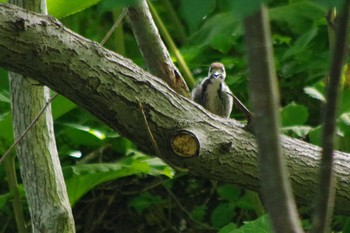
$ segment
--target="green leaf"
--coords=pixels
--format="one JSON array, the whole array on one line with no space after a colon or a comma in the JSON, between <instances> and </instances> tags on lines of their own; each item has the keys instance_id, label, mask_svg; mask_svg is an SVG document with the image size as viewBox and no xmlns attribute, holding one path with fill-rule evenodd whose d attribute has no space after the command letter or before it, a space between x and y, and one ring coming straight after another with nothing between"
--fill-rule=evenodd
<instances>
[{"instance_id":1,"label":"green leaf","mask_svg":"<svg viewBox=\"0 0 350 233\"><path fill-rule=\"evenodd\" d=\"M81 11L96 4L102 0L73 0L75 1L69 0L47 0L48 11L50 15L55 17L58 18L62 18L73 14Z\"/></svg>"},{"instance_id":2,"label":"green leaf","mask_svg":"<svg viewBox=\"0 0 350 233\"><path fill-rule=\"evenodd\" d=\"M4 205L13 198L13 195L11 193L8 193L0 195L0 209L3 209Z\"/></svg>"},{"instance_id":3,"label":"green leaf","mask_svg":"<svg viewBox=\"0 0 350 233\"><path fill-rule=\"evenodd\" d=\"M246 0L233 0L235 1L229 0L222 0L217 3L221 3L220 7L221 7L223 11L228 11L233 15L238 18L242 19L250 15L251 15L259 9L262 3L267 3L272 1L270 0L250 0L248 5Z\"/></svg>"},{"instance_id":4,"label":"green leaf","mask_svg":"<svg viewBox=\"0 0 350 233\"><path fill-rule=\"evenodd\" d=\"M345 135L350 136L350 112L346 113L343 113L337 120L337 125L342 133Z\"/></svg>"},{"instance_id":5,"label":"green leaf","mask_svg":"<svg viewBox=\"0 0 350 233\"><path fill-rule=\"evenodd\" d=\"M67 123L63 125L65 126L64 130L64 134L66 138L71 144L76 145L83 145L89 147L99 146L102 145L104 139L105 139L106 135L102 132L96 129L90 128L92 127L71 123Z\"/></svg>"},{"instance_id":6,"label":"green leaf","mask_svg":"<svg viewBox=\"0 0 350 233\"><path fill-rule=\"evenodd\" d=\"M115 9L128 7L131 6L135 5L140 1L138 0L103 0L99 5L99 10L102 11L111 11Z\"/></svg>"},{"instance_id":7,"label":"green leaf","mask_svg":"<svg viewBox=\"0 0 350 233\"><path fill-rule=\"evenodd\" d=\"M10 102L10 99L8 91L1 91L0 94L0 102L2 102L10 104L11 100Z\"/></svg>"},{"instance_id":8,"label":"green leaf","mask_svg":"<svg viewBox=\"0 0 350 233\"><path fill-rule=\"evenodd\" d=\"M256 232L263 233L271 233L272 231L267 215L265 215L253 221L247 222L241 227L240 228L233 231L230 232L232 233L258 233Z\"/></svg>"},{"instance_id":9,"label":"green leaf","mask_svg":"<svg viewBox=\"0 0 350 233\"><path fill-rule=\"evenodd\" d=\"M12 193L9 192L1 195L0 196L0 209L2 209L6 203L12 200L13 198L13 197ZM19 197L20 199L24 199L25 197L25 192L22 184L20 184L19 186L18 184L18 189Z\"/></svg>"},{"instance_id":10,"label":"green leaf","mask_svg":"<svg viewBox=\"0 0 350 233\"><path fill-rule=\"evenodd\" d=\"M234 215L234 213L235 205L231 203L220 203L214 210L211 216L211 225L215 228L220 228L226 225L231 222Z\"/></svg>"},{"instance_id":11,"label":"green leaf","mask_svg":"<svg viewBox=\"0 0 350 233\"><path fill-rule=\"evenodd\" d=\"M186 22L190 30L190 31L194 31L205 18L214 10L215 6L215 0L190 0L192 1L185 0L181 0L180 5L180 13L183 18Z\"/></svg>"},{"instance_id":12,"label":"green leaf","mask_svg":"<svg viewBox=\"0 0 350 233\"><path fill-rule=\"evenodd\" d=\"M284 44L289 46L291 42L292 38L289 36L282 35L278 34L273 34L272 36L273 44L279 45L283 45Z\"/></svg>"},{"instance_id":13,"label":"green leaf","mask_svg":"<svg viewBox=\"0 0 350 233\"><path fill-rule=\"evenodd\" d=\"M289 57L297 54L304 53L305 49L307 49L310 44L315 37L316 37L318 31L318 27L314 27L312 28L301 35L292 46L290 49L289 48L285 54L284 53L283 59L285 59Z\"/></svg>"},{"instance_id":14,"label":"green leaf","mask_svg":"<svg viewBox=\"0 0 350 233\"><path fill-rule=\"evenodd\" d=\"M319 146L321 146L321 140L322 132L322 128L323 127L319 126L310 131L309 135L310 141L313 144Z\"/></svg>"},{"instance_id":15,"label":"green leaf","mask_svg":"<svg viewBox=\"0 0 350 233\"><path fill-rule=\"evenodd\" d=\"M236 202L239 198L241 194L241 189L231 184L227 184L222 186L221 186L217 188L218 195L222 198L222 199L227 200L231 202Z\"/></svg>"},{"instance_id":16,"label":"green leaf","mask_svg":"<svg viewBox=\"0 0 350 233\"><path fill-rule=\"evenodd\" d=\"M218 233L232 233L236 228L237 230L237 225L233 223L230 223L220 229Z\"/></svg>"},{"instance_id":17,"label":"green leaf","mask_svg":"<svg viewBox=\"0 0 350 233\"><path fill-rule=\"evenodd\" d=\"M296 34L300 34L310 30L310 28L313 28L316 20L323 19L326 13L325 9L319 5L314 3L311 1L305 1L287 5L278 7L270 9L269 12L270 19L279 23L284 23L287 28Z\"/></svg>"},{"instance_id":18,"label":"green leaf","mask_svg":"<svg viewBox=\"0 0 350 233\"><path fill-rule=\"evenodd\" d=\"M350 90L348 89L349 90L344 90L342 91L340 96L339 111L338 110L339 114L340 114L348 112L350 112Z\"/></svg>"},{"instance_id":19,"label":"green leaf","mask_svg":"<svg viewBox=\"0 0 350 233\"><path fill-rule=\"evenodd\" d=\"M282 109L281 114L281 119L282 125L283 127L292 126L298 126L302 125L307 121L308 115L308 111L306 107L302 105L297 104L293 102L291 103Z\"/></svg>"},{"instance_id":20,"label":"green leaf","mask_svg":"<svg viewBox=\"0 0 350 233\"><path fill-rule=\"evenodd\" d=\"M309 134L313 128L310 126L292 126L288 127L283 127L282 130L283 133L292 136L292 137L296 135L297 137L302 138Z\"/></svg>"},{"instance_id":21,"label":"green leaf","mask_svg":"<svg viewBox=\"0 0 350 233\"><path fill-rule=\"evenodd\" d=\"M112 147L112 149L116 152L120 153L121 154L126 154L128 150L132 148L133 147L133 143L127 139L119 136L112 138L107 138L107 143L109 143Z\"/></svg>"},{"instance_id":22,"label":"green leaf","mask_svg":"<svg viewBox=\"0 0 350 233\"><path fill-rule=\"evenodd\" d=\"M344 2L344 0L316 0L316 3L323 5L325 8L326 9L330 9L334 7L336 7L338 9L342 9Z\"/></svg>"},{"instance_id":23,"label":"green leaf","mask_svg":"<svg viewBox=\"0 0 350 233\"><path fill-rule=\"evenodd\" d=\"M207 207L205 205L201 205L199 206L195 206L193 210L191 212L191 217L196 220L200 222L203 222L205 216L207 211Z\"/></svg>"},{"instance_id":24,"label":"green leaf","mask_svg":"<svg viewBox=\"0 0 350 233\"><path fill-rule=\"evenodd\" d=\"M148 192L144 192L146 193L141 193L140 195L136 197L131 200L129 205L133 208L139 213L137 214L142 214L143 211L149 208L154 205L160 204L162 201L161 197L156 195L151 194Z\"/></svg>"},{"instance_id":25,"label":"green leaf","mask_svg":"<svg viewBox=\"0 0 350 233\"><path fill-rule=\"evenodd\" d=\"M238 38L243 32L241 23L239 19L230 12L226 12L224 13L220 13L213 16L206 20L201 29L194 34L191 40L191 42L199 48L211 44L214 39L219 35L224 36L234 36L234 38Z\"/></svg>"},{"instance_id":26,"label":"green leaf","mask_svg":"<svg viewBox=\"0 0 350 233\"><path fill-rule=\"evenodd\" d=\"M57 119L73 109L77 107L73 102L62 96L57 96L53 102L52 105L52 109L53 119Z\"/></svg>"},{"instance_id":27,"label":"green leaf","mask_svg":"<svg viewBox=\"0 0 350 233\"><path fill-rule=\"evenodd\" d=\"M232 36L226 35L216 35L210 43L211 47L218 50L219 51L224 54L227 54L232 47L233 43L234 40L233 40Z\"/></svg>"},{"instance_id":28,"label":"green leaf","mask_svg":"<svg viewBox=\"0 0 350 233\"><path fill-rule=\"evenodd\" d=\"M324 94L319 90L315 87L305 87L304 90L305 93L311 97L315 99L319 100L323 103L327 102L326 101Z\"/></svg>"},{"instance_id":29,"label":"green leaf","mask_svg":"<svg viewBox=\"0 0 350 233\"><path fill-rule=\"evenodd\" d=\"M350 218L348 217L346 217L346 221L342 232L345 233L350 233Z\"/></svg>"},{"instance_id":30,"label":"green leaf","mask_svg":"<svg viewBox=\"0 0 350 233\"><path fill-rule=\"evenodd\" d=\"M247 210L255 210L261 206L258 206L262 204L258 203L257 204L259 198L256 193L252 191L249 191L245 193L244 196L241 197L236 204L236 206L242 209Z\"/></svg>"},{"instance_id":31,"label":"green leaf","mask_svg":"<svg viewBox=\"0 0 350 233\"><path fill-rule=\"evenodd\" d=\"M64 167L63 171L66 183L69 199L72 206L86 193L96 186L105 182L132 175L141 174L145 174L157 176L161 175L165 175L169 177L173 176L173 170L157 158L150 158L144 155L138 154L134 154L133 156L125 158L117 163L105 164L80 164L73 166Z\"/></svg>"},{"instance_id":32,"label":"green leaf","mask_svg":"<svg viewBox=\"0 0 350 233\"><path fill-rule=\"evenodd\" d=\"M13 136L12 121L12 117L11 112L7 112L1 115L0 116L0 152L1 154L4 153L11 144L13 141Z\"/></svg>"}]
</instances>

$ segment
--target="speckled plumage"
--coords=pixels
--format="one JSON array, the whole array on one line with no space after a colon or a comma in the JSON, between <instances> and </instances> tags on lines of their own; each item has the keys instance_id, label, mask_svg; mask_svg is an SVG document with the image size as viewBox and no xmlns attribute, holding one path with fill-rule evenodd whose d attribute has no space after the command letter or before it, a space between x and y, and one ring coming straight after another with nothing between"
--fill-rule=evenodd
<instances>
[{"instance_id":1,"label":"speckled plumage","mask_svg":"<svg viewBox=\"0 0 350 233\"><path fill-rule=\"evenodd\" d=\"M206 109L211 112L222 117L229 117L232 110L233 100L232 93L229 88L226 84L224 80L225 80L226 74L225 69L223 64L216 62L211 64L210 69L209 67L208 77L203 80L192 92L192 96L193 100L201 105Z\"/></svg>"}]
</instances>

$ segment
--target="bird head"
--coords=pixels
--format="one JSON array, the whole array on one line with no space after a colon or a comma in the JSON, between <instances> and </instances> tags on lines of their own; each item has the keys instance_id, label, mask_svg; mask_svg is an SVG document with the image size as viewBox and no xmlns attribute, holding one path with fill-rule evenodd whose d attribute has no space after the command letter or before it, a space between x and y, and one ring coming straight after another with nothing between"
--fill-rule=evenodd
<instances>
[{"instance_id":1,"label":"bird head","mask_svg":"<svg viewBox=\"0 0 350 233\"><path fill-rule=\"evenodd\" d=\"M215 79L219 79L224 80L226 76L226 74L225 69L223 64L218 62L215 62L210 65L208 76Z\"/></svg>"}]
</instances>

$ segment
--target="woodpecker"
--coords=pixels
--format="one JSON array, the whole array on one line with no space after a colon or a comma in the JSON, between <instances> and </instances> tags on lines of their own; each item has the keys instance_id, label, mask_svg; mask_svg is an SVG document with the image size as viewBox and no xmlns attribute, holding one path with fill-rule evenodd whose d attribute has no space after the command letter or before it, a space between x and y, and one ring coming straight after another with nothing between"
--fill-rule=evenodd
<instances>
[{"instance_id":1,"label":"woodpecker","mask_svg":"<svg viewBox=\"0 0 350 233\"><path fill-rule=\"evenodd\" d=\"M227 118L230 114L232 110L233 100L233 95L229 88L225 82L226 74L225 69L223 63L215 62L210 65L208 75L192 92L192 97L194 101L201 105L206 109L211 112L219 116Z\"/></svg>"}]
</instances>

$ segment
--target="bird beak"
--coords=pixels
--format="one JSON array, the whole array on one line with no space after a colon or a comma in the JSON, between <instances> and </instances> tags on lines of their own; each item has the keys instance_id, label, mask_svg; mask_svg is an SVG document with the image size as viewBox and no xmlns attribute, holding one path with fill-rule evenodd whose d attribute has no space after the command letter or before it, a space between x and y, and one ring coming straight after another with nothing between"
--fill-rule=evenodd
<instances>
[{"instance_id":1,"label":"bird beak","mask_svg":"<svg viewBox=\"0 0 350 233\"><path fill-rule=\"evenodd\" d=\"M216 71L211 75L216 79L221 78L222 78L222 74L220 72Z\"/></svg>"}]
</instances>

